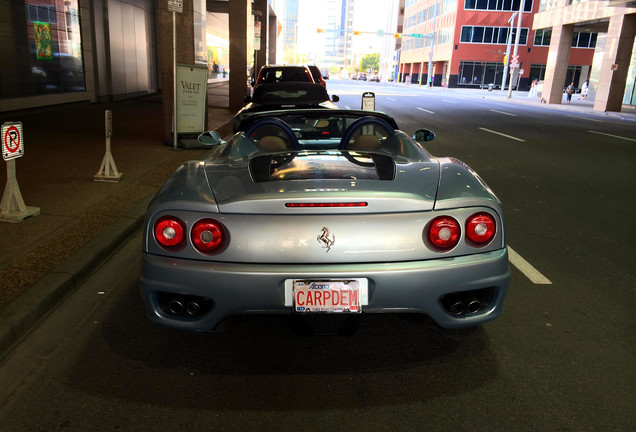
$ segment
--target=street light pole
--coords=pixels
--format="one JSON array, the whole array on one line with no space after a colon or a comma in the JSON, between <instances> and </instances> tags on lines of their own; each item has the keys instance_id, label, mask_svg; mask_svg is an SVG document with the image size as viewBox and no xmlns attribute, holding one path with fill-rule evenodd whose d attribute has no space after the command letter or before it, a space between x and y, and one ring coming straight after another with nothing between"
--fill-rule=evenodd
<instances>
[{"instance_id":1,"label":"street light pole","mask_svg":"<svg viewBox=\"0 0 636 432\"><path fill-rule=\"evenodd\" d=\"M501 90L504 91L506 90L506 86L508 70L508 66L510 63L510 52L512 35L512 31L514 23L514 18L517 16L518 12L514 12L508 21L510 25L510 30L507 36L507 46L506 50L502 80Z\"/></svg>"},{"instance_id":2,"label":"street light pole","mask_svg":"<svg viewBox=\"0 0 636 432\"><path fill-rule=\"evenodd\" d=\"M511 98L512 88L512 83L514 78L518 76L519 65L516 61L518 58L518 49L520 40L521 26L521 22L523 14L523 9L526 1L520 1L518 18L517 25L517 31L516 35L514 48L513 53L513 62L514 66L511 70L511 80L509 85L508 94L507 98Z\"/></svg>"},{"instance_id":3,"label":"street light pole","mask_svg":"<svg viewBox=\"0 0 636 432\"><path fill-rule=\"evenodd\" d=\"M433 26L431 38L431 46L429 55L428 70L427 78L428 82L428 87L432 87L433 82L432 82L431 78L433 63L432 61L434 48L435 38L436 20L439 15L439 11L438 4L436 1L435 6L436 11L435 16L433 19Z\"/></svg>"}]
</instances>

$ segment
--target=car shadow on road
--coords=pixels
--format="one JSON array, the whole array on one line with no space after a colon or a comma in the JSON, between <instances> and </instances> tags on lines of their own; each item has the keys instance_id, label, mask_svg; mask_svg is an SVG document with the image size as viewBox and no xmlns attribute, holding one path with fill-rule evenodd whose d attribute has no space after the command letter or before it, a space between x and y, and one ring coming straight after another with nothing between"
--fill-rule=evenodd
<instances>
[{"instance_id":1,"label":"car shadow on road","mask_svg":"<svg viewBox=\"0 0 636 432\"><path fill-rule=\"evenodd\" d=\"M289 324L289 317L277 315L243 317L226 324L219 332L200 334L175 331L148 322L138 291L132 289L119 299L81 353L68 384L84 392L110 398L132 399L138 403L163 404L194 409L309 410L355 407L369 407L413 402L478 388L493 380L497 373L497 366L489 346L488 332L482 327L467 331L446 331L435 328L428 319L414 316L382 315L364 315L357 331L353 336L300 336Z\"/></svg>"}]
</instances>

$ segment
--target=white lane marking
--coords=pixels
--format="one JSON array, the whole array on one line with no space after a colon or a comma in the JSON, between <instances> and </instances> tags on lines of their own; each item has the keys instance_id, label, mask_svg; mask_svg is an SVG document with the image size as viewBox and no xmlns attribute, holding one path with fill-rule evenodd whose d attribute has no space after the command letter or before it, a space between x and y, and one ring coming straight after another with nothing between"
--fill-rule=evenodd
<instances>
[{"instance_id":1,"label":"white lane marking","mask_svg":"<svg viewBox=\"0 0 636 432\"><path fill-rule=\"evenodd\" d=\"M580 116L568 115L564 115L567 117L578 119L582 119L587 121L600 122L604 122L604 120L594 119Z\"/></svg>"},{"instance_id":2,"label":"white lane marking","mask_svg":"<svg viewBox=\"0 0 636 432\"><path fill-rule=\"evenodd\" d=\"M417 107L418 110L426 112L432 114L434 114L434 112L423 108Z\"/></svg>"},{"instance_id":3,"label":"white lane marking","mask_svg":"<svg viewBox=\"0 0 636 432\"><path fill-rule=\"evenodd\" d=\"M457 102L455 101L446 100L442 99L441 101L446 103L457 104Z\"/></svg>"},{"instance_id":4,"label":"white lane marking","mask_svg":"<svg viewBox=\"0 0 636 432\"><path fill-rule=\"evenodd\" d=\"M509 135L499 132L488 129L481 127L479 127L479 129L484 131L502 136L508 138L522 142L525 142L525 140Z\"/></svg>"},{"instance_id":5,"label":"white lane marking","mask_svg":"<svg viewBox=\"0 0 636 432\"><path fill-rule=\"evenodd\" d=\"M619 136L605 133L597 131L588 130L588 132L597 134L604 135L610 137L636 142L636 139Z\"/></svg>"},{"instance_id":6,"label":"white lane marking","mask_svg":"<svg viewBox=\"0 0 636 432\"><path fill-rule=\"evenodd\" d=\"M535 284L551 284L553 283L544 276L509 246L508 245L509 262L513 265L525 275L529 280Z\"/></svg>"},{"instance_id":7,"label":"white lane marking","mask_svg":"<svg viewBox=\"0 0 636 432\"><path fill-rule=\"evenodd\" d=\"M395 101L397 100L389 97L386 98L390 101Z\"/></svg>"},{"instance_id":8,"label":"white lane marking","mask_svg":"<svg viewBox=\"0 0 636 432\"><path fill-rule=\"evenodd\" d=\"M493 109L490 110L490 111L506 115L513 116L517 116L517 114L515 114L507 112L497 110Z\"/></svg>"},{"instance_id":9,"label":"white lane marking","mask_svg":"<svg viewBox=\"0 0 636 432\"><path fill-rule=\"evenodd\" d=\"M345 106L345 109L350 110L351 108L349 106Z\"/></svg>"}]
</instances>

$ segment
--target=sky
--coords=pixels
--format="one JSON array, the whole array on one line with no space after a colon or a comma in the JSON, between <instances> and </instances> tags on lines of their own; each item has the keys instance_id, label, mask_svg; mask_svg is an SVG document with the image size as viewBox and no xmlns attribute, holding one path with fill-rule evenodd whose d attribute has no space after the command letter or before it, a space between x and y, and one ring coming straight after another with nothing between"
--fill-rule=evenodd
<instances>
[{"instance_id":1,"label":"sky","mask_svg":"<svg viewBox=\"0 0 636 432\"><path fill-rule=\"evenodd\" d=\"M299 13L298 26L298 49L302 52L310 52L318 46L321 52L324 45L324 34L317 33L317 29L326 27L327 17L328 12L325 1L318 2L314 0L298 0ZM386 28L387 17L385 11L394 0L356 0L353 24L354 30L374 33L381 29L388 32L393 32L396 30ZM355 51L368 53L381 51L383 40L375 34L354 36L353 42Z\"/></svg>"}]
</instances>

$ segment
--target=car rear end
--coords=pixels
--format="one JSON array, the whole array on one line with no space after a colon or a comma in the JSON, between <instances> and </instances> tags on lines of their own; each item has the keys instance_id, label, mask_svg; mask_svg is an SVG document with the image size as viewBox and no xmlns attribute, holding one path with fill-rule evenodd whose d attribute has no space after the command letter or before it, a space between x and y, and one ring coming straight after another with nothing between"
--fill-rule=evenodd
<instances>
[{"instance_id":1,"label":"car rear end","mask_svg":"<svg viewBox=\"0 0 636 432\"><path fill-rule=\"evenodd\" d=\"M257 156L271 159L266 164L252 156L247 166L229 159L191 163L183 167L169 180L149 207L144 246L141 288L151 320L174 328L209 332L228 316L255 313L297 314L301 316L339 316L347 314L400 312L427 314L443 328L470 327L500 316L510 277L502 206L481 180L456 161L422 157L415 161L387 161L383 155L362 154L338 151L298 151L290 153ZM457 200L451 190L458 185L439 187L445 170L464 175L467 200ZM274 160L283 160L291 153L293 159L277 167Z\"/></svg>"}]
</instances>

